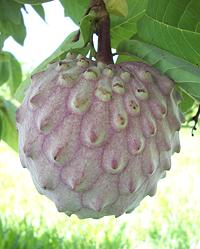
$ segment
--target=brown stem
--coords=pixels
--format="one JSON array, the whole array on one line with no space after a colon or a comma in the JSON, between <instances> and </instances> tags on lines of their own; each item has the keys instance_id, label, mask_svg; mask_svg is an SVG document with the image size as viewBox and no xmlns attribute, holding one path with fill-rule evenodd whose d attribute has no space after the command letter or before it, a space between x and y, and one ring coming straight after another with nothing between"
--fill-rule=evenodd
<instances>
[{"instance_id":1,"label":"brown stem","mask_svg":"<svg viewBox=\"0 0 200 249\"><path fill-rule=\"evenodd\" d=\"M98 43L97 58L96 56L97 61L100 61L107 64L113 64L113 58L111 50L110 31L110 20L109 13L107 12L105 4L103 0L91 0L90 2L91 10L93 10L95 12L96 16L96 24L95 26L96 32L98 36Z\"/></svg>"},{"instance_id":2,"label":"brown stem","mask_svg":"<svg viewBox=\"0 0 200 249\"><path fill-rule=\"evenodd\" d=\"M97 60L103 62L107 64L113 64L113 58L111 50L110 31L110 20L108 15L99 20L97 29L98 41Z\"/></svg>"},{"instance_id":3,"label":"brown stem","mask_svg":"<svg viewBox=\"0 0 200 249\"><path fill-rule=\"evenodd\" d=\"M111 50L110 29L110 20L109 13L107 12L105 4L103 0L90 0L89 6L86 10L84 16L89 14L91 10L95 12L95 18L94 31L92 31L98 35L98 49L96 55L96 60L102 62L106 64L113 64L113 56ZM77 42L80 38L80 30L79 30L72 40L73 42ZM92 45L91 40L90 43Z\"/></svg>"},{"instance_id":4,"label":"brown stem","mask_svg":"<svg viewBox=\"0 0 200 249\"><path fill-rule=\"evenodd\" d=\"M86 10L84 16L88 15L92 10L95 14L95 18L94 31L92 31L98 35L98 49L96 55L96 60L102 62L106 64L113 64L113 57L111 49L110 32L110 17L108 12L107 12L105 4L103 0L90 0L89 6ZM71 42L77 42L80 38L80 29L73 38ZM91 45L93 44L90 41Z\"/></svg>"}]
</instances>

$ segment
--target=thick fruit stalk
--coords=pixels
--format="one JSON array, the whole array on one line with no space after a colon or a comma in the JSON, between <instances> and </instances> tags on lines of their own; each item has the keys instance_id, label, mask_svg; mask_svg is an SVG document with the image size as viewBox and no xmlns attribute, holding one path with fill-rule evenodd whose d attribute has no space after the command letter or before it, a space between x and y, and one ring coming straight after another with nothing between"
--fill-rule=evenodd
<instances>
[{"instance_id":1,"label":"thick fruit stalk","mask_svg":"<svg viewBox=\"0 0 200 249\"><path fill-rule=\"evenodd\" d=\"M81 218L98 218L108 215L119 216L125 212L130 213L146 195L154 196L158 180L164 176L171 166L171 155L180 150L179 139L179 130L181 126L182 118L177 106L179 98L174 89L174 83L154 69L146 64L129 62L116 65L106 65L101 62L97 63L80 55L68 54L65 60L50 65L48 69L33 76L31 85L22 104L17 113L17 126L19 133L20 158L23 166L28 168L39 192L47 196L54 201L59 211L64 212L68 215L75 214Z\"/></svg>"}]
</instances>

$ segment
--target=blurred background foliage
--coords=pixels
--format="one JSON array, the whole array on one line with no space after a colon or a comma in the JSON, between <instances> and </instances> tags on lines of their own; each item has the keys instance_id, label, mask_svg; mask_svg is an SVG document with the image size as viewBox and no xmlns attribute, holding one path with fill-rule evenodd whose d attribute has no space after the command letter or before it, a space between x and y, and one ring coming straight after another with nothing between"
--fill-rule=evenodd
<instances>
[{"instance_id":1,"label":"blurred background foliage","mask_svg":"<svg viewBox=\"0 0 200 249\"><path fill-rule=\"evenodd\" d=\"M24 248L28 249L37 248L106 248L181 249L195 249L200 248L199 236L200 232L200 220L199 216L200 202L198 190L199 186L199 169L200 156L198 152L199 144L199 132L194 138L190 137L190 131L184 128L181 134L183 151L180 155L176 155L173 162L174 170L168 174L167 180L163 179L159 185L159 192L154 199L147 198L133 214L116 219L109 217L104 218L99 221L92 220L80 221L76 217L68 218L56 211L52 203L37 194L28 173L20 168L20 164L16 153L10 150L7 145L17 151L17 134L15 124L15 111L23 99L25 91L30 83L30 75L45 68L48 63L64 57L68 51L87 54L90 49L88 43L93 15L83 16L89 0L59 0L63 8L63 14L71 18L81 29L80 41L74 42L72 40L76 32L70 34L56 50L37 67L31 72L24 72L20 63L12 53L4 50L4 42L10 37L23 46L26 35L26 28L23 15L28 15L27 6L30 6L45 22L45 2L52 2L45 0L0 0L0 136L5 143L0 144L0 174L1 182L0 195L1 199L0 206L0 248ZM178 1L174 0L127 0L128 15L122 16L111 15L111 40L112 46L119 54L117 62L140 60L152 65L170 77L176 82L176 86L182 97L180 106L188 122L195 114L200 101L200 2L195 0ZM187 122L182 126L191 127L191 123Z\"/></svg>"}]
</instances>

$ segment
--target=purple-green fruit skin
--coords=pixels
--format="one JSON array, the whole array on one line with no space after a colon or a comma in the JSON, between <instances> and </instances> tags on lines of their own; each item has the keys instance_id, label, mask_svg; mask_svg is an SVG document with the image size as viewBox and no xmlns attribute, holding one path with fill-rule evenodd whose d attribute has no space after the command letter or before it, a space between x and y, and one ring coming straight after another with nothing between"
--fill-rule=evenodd
<instances>
[{"instance_id":1,"label":"purple-green fruit skin","mask_svg":"<svg viewBox=\"0 0 200 249\"><path fill-rule=\"evenodd\" d=\"M68 215L75 214L80 218L99 218L110 215L117 217L125 213L129 213L137 207L142 199L148 195L153 196L156 191L158 180L164 177L171 166L171 157L173 153L180 151L179 132L183 118L178 108L180 98L174 88L174 82L150 66L143 63L128 62L112 65L106 65L101 62L97 63L82 56L69 53L65 60L53 63L45 71L32 75L32 83L27 91L23 102L17 112L17 127L19 134L19 153L22 165L30 171L34 183L38 191L48 197L53 201L60 212L64 212Z\"/></svg>"}]
</instances>

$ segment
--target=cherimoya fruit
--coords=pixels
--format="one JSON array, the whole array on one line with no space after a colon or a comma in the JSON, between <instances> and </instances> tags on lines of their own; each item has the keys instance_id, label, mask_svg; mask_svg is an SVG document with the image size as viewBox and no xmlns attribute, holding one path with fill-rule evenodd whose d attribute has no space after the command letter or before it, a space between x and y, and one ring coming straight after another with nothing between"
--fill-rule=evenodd
<instances>
[{"instance_id":1,"label":"cherimoya fruit","mask_svg":"<svg viewBox=\"0 0 200 249\"><path fill-rule=\"evenodd\" d=\"M158 180L164 176L171 166L171 155L180 150L179 137L179 131L183 118L178 108L179 97L174 89L174 83L169 79L150 66L142 63L129 62L113 65L106 65L100 62L94 62L82 56L69 53L65 60L51 64L48 69L32 76L32 83L27 92L24 100L17 112L17 126L19 133L19 153L22 165L30 171L34 183L38 191L48 197L53 201L60 212L64 212L68 215L75 214L80 218L98 218L109 215L119 216L125 212L130 213L146 195L154 196Z\"/></svg>"}]
</instances>

